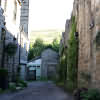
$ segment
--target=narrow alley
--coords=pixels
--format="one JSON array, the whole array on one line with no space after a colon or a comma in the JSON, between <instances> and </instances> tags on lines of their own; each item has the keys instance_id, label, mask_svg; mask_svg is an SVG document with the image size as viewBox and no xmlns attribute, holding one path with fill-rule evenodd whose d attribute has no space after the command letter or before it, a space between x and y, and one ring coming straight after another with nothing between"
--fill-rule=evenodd
<instances>
[{"instance_id":1,"label":"narrow alley","mask_svg":"<svg viewBox=\"0 0 100 100\"><path fill-rule=\"evenodd\" d=\"M0 100L100 100L100 0L0 0Z\"/></svg>"},{"instance_id":2,"label":"narrow alley","mask_svg":"<svg viewBox=\"0 0 100 100\"><path fill-rule=\"evenodd\" d=\"M28 84L29 86L25 89L19 92L16 92L12 94L13 93L1 94L0 95L0 100L72 100L72 97L67 94L62 90L60 88L56 87L57 86L50 81L47 82L33 82Z\"/></svg>"}]
</instances>

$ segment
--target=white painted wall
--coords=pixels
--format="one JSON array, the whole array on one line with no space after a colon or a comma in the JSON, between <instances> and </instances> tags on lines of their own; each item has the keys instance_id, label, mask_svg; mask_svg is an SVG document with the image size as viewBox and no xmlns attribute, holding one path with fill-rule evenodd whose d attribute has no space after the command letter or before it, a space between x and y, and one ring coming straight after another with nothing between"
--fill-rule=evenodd
<instances>
[{"instance_id":1,"label":"white painted wall","mask_svg":"<svg viewBox=\"0 0 100 100\"><path fill-rule=\"evenodd\" d=\"M30 67L29 70L36 70L36 79L39 79L41 76L41 62L43 61L41 59L37 59L37 60L27 63L27 67ZM34 67L32 66L36 66L36 67ZM37 67L38 66L40 66L40 67Z\"/></svg>"}]
</instances>

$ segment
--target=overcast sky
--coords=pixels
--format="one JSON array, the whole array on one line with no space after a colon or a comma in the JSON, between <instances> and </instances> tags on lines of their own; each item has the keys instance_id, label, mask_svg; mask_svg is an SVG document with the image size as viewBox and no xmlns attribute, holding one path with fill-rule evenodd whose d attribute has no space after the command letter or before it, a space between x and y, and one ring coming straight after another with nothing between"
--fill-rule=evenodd
<instances>
[{"instance_id":1,"label":"overcast sky","mask_svg":"<svg viewBox=\"0 0 100 100\"><path fill-rule=\"evenodd\" d=\"M72 11L73 5L73 0L30 0L30 11L29 24L30 22L29 28L30 30L34 30L49 29L64 29L65 27L66 18L67 19L69 19Z\"/></svg>"}]
</instances>

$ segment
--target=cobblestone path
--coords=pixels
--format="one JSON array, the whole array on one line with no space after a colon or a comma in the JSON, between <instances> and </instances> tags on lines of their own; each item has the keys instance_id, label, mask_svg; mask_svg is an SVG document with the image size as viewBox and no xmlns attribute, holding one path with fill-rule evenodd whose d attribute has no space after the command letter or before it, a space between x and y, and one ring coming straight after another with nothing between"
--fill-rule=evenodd
<instances>
[{"instance_id":1,"label":"cobblestone path","mask_svg":"<svg viewBox=\"0 0 100 100\"><path fill-rule=\"evenodd\" d=\"M55 86L52 82L33 82L28 84L30 85L25 89L21 91L15 93L11 93L5 94L0 95L0 100L72 100L72 97L71 97L61 89L57 87L56 88L56 84Z\"/></svg>"}]
</instances>

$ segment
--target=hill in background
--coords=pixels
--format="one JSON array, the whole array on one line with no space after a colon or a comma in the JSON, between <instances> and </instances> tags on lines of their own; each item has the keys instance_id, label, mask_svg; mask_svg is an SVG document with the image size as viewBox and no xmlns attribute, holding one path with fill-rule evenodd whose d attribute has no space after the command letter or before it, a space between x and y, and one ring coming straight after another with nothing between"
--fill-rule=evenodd
<instances>
[{"instance_id":1,"label":"hill in background","mask_svg":"<svg viewBox=\"0 0 100 100\"><path fill-rule=\"evenodd\" d=\"M62 35L63 30L35 30L37 31L32 31L30 34L30 38L29 36L30 40L30 43L34 43L34 42L37 38L41 38L44 42L44 43L48 44L51 43L56 37L60 42L61 33Z\"/></svg>"}]
</instances>

